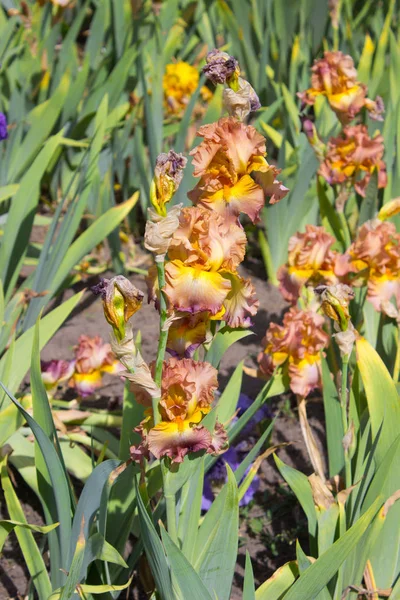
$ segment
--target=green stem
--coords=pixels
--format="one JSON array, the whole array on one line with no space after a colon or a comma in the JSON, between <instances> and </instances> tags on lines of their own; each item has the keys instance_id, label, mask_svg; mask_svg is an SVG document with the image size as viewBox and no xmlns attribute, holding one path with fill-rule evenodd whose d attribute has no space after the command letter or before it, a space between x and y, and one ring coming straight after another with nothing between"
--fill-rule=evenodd
<instances>
[{"instance_id":1,"label":"green stem","mask_svg":"<svg viewBox=\"0 0 400 600\"><path fill-rule=\"evenodd\" d=\"M162 371L168 336L168 330L164 327L167 317L167 304L164 292L165 284L165 263L163 257L157 256L156 261L159 288L160 292L159 298L160 306L160 330L158 347L155 368L155 374L154 379L160 390L162 385ZM169 483L170 475L165 464L161 465L163 480L163 489L166 502L167 524L168 532L175 543L178 544L176 517L176 498L174 493L170 491L170 487ZM161 398L153 398L152 402L155 426L161 419L159 408L159 403Z\"/></svg>"},{"instance_id":2,"label":"green stem","mask_svg":"<svg viewBox=\"0 0 400 600\"><path fill-rule=\"evenodd\" d=\"M395 363L393 373L393 378L395 385L399 381L400 369L400 325L399 323L397 330L397 349Z\"/></svg>"},{"instance_id":3,"label":"green stem","mask_svg":"<svg viewBox=\"0 0 400 600\"><path fill-rule=\"evenodd\" d=\"M164 293L165 281L165 266L164 259L160 257L156 257L156 263L160 296L160 330L158 347L155 368L155 374L154 379L156 384L161 388L162 380L162 374L163 364L168 336L168 330L164 330L164 325L167 318L167 305ZM154 418L154 423L157 424L161 419L159 407L160 398L153 398L152 402Z\"/></svg>"},{"instance_id":4,"label":"green stem","mask_svg":"<svg viewBox=\"0 0 400 600\"><path fill-rule=\"evenodd\" d=\"M344 355L342 361L342 368L341 391L341 409L343 430L345 436L348 431L347 406L347 389L348 367L349 356ZM351 467L349 455L349 450L345 448L344 450L345 466L345 476L346 488L350 487L352 482L351 473Z\"/></svg>"},{"instance_id":5,"label":"green stem","mask_svg":"<svg viewBox=\"0 0 400 600\"><path fill-rule=\"evenodd\" d=\"M350 233L347 220L343 211L338 211L339 218L343 229L345 243L347 249L351 244L351 240Z\"/></svg>"},{"instance_id":6,"label":"green stem","mask_svg":"<svg viewBox=\"0 0 400 600\"><path fill-rule=\"evenodd\" d=\"M269 244L267 239L263 232L264 231L259 230L258 241L259 239L259 244L264 263L269 281L271 284L277 287L279 283L273 263L272 257Z\"/></svg>"},{"instance_id":7,"label":"green stem","mask_svg":"<svg viewBox=\"0 0 400 600\"><path fill-rule=\"evenodd\" d=\"M178 545L178 540L176 518L176 511L175 494L171 494L169 495L165 494L166 506L167 519L168 527L168 532L174 542Z\"/></svg>"}]
</instances>

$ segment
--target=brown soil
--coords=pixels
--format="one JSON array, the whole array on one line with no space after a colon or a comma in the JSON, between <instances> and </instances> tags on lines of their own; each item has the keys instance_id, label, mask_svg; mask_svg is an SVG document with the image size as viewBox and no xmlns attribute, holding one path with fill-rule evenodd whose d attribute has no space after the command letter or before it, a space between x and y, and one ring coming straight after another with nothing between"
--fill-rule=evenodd
<instances>
[{"instance_id":1,"label":"brown soil","mask_svg":"<svg viewBox=\"0 0 400 600\"><path fill-rule=\"evenodd\" d=\"M240 530L241 542L232 600L241 598L246 548L251 554L257 586L270 577L274 570L295 555L295 541L298 536L307 552L305 518L294 497L276 469L273 459L269 458L262 464L260 489L252 506L243 510ZM223 359L219 374L220 389L222 390L239 361L245 358L247 366L254 367L261 340L270 321L279 321L285 307L278 290L264 281L262 269L258 263L248 264L242 275L252 278L261 305L253 327L255 335L237 343L229 349ZM81 304L43 351L42 358L47 360L72 357L72 347L76 344L80 334L97 335L108 338L109 327L104 318L100 300L87 291ZM290 399L276 398L272 404L274 409L286 407L277 421L272 438L272 443L290 442L293 444L279 451L281 459L308 474L312 472L295 413L290 407ZM15 535L10 534L0 561L0 600L24 595L27 591L28 577ZM133 323L140 327L142 338L142 348L145 359L150 360L154 358L158 332L158 318L154 307L145 305ZM17 492L29 523L42 523L40 503L16 473ZM309 402L308 409L310 422L322 450L324 446L323 409L319 402ZM101 393L103 398L114 399L122 396L122 382L117 378L109 376ZM259 381L244 374L243 391L253 399L263 384ZM136 275L130 278L136 286L144 290L145 286L142 277ZM128 598L138 598L137 593L132 590ZM7 518L4 509L4 502L1 503L3 518ZM248 526L256 522L257 530Z\"/></svg>"}]
</instances>

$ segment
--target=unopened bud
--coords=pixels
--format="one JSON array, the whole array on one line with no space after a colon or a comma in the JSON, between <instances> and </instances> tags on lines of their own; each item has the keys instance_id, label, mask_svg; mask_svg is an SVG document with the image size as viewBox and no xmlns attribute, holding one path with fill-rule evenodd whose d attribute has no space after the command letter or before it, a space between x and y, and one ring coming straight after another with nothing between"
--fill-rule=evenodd
<instances>
[{"instance_id":1,"label":"unopened bud","mask_svg":"<svg viewBox=\"0 0 400 600\"><path fill-rule=\"evenodd\" d=\"M400 213L400 197L398 197L385 204L380 210L377 216L379 220L384 221Z\"/></svg>"},{"instance_id":2,"label":"unopened bud","mask_svg":"<svg viewBox=\"0 0 400 600\"><path fill-rule=\"evenodd\" d=\"M118 339L123 339L125 336L125 325L137 310L139 310L142 304L144 294L131 283L128 279L123 276L117 276L109 280L107 279L101 279L100 283L91 288L92 292L97 295L101 295L105 317L108 322L113 328L115 334Z\"/></svg>"},{"instance_id":3,"label":"unopened bud","mask_svg":"<svg viewBox=\"0 0 400 600\"><path fill-rule=\"evenodd\" d=\"M187 160L183 155L172 150L167 153L163 153L158 156L156 163L154 175L150 190L150 199L157 213L162 216L166 216L166 205L171 199L179 187L183 177L183 171L186 165Z\"/></svg>"},{"instance_id":4,"label":"unopened bud","mask_svg":"<svg viewBox=\"0 0 400 600\"><path fill-rule=\"evenodd\" d=\"M334 320L338 324L341 331L345 331L348 329L350 318L348 307L350 302L354 297L354 292L348 285L344 284L331 285L333 286L320 285L315 288L315 293L321 298L321 306L326 315Z\"/></svg>"}]
</instances>

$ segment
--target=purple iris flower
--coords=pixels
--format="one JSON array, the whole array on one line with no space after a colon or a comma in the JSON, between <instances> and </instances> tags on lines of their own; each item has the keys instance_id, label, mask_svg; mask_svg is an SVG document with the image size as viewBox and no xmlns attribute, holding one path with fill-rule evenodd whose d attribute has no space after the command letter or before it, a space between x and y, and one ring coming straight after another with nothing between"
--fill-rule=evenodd
<instances>
[{"instance_id":1,"label":"purple iris flower","mask_svg":"<svg viewBox=\"0 0 400 600\"><path fill-rule=\"evenodd\" d=\"M201 510L208 510L214 500L215 496L213 490L222 487L227 480L225 463L228 463L232 470L235 471L239 466L242 460L241 454L236 447L230 447L215 464L205 477L204 484ZM240 501L239 506L246 506L253 498L259 487L259 477L256 475L248 489L243 497ZM250 468L250 467L246 471L245 476Z\"/></svg>"},{"instance_id":2,"label":"purple iris flower","mask_svg":"<svg viewBox=\"0 0 400 600\"><path fill-rule=\"evenodd\" d=\"M7 126L7 121L6 116L2 113L0 111L0 141L6 139L7 139L8 135Z\"/></svg>"},{"instance_id":3,"label":"purple iris flower","mask_svg":"<svg viewBox=\"0 0 400 600\"><path fill-rule=\"evenodd\" d=\"M216 462L207 474L204 480L202 503L202 510L207 510L210 508L215 496L213 489L217 490L223 486L227 479L225 463L228 463L232 470L235 471L241 463L249 449L249 442L256 423L265 418L273 418L273 414L269 406L263 405L242 431L246 439L238 442L235 446L231 446ZM259 477L256 475L242 499L240 501L239 505L244 506L250 503L253 499L259 487ZM246 395L241 393L237 406L239 410L238 416L241 416L254 401ZM246 476L250 468L246 470L244 477Z\"/></svg>"}]
</instances>

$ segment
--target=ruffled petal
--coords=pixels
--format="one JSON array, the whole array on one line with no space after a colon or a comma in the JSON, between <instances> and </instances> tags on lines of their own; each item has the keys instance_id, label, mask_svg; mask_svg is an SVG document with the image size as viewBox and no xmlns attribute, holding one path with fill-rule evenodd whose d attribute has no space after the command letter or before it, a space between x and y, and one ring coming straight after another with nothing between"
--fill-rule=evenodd
<instances>
[{"instance_id":1,"label":"ruffled petal","mask_svg":"<svg viewBox=\"0 0 400 600\"><path fill-rule=\"evenodd\" d=\"M51 390L59 384L70 379L74 373L75 367L75 361L55 360L48 361L41 361L41 372L42 380L47 390Z\"/></svg>"},{"instance_id":2,"label":"ruffled petal","mask_svg":"<svg viewBox=\"0 0 400 600\"><path fill-rule=\"evenodd\" d=\"M179 463L183 462L184 457L190 452L196 452L208 449L212 441L212 437L210 433L204 426L198 425L194 425L187 421L178 423L176 422L161 422L150 430L147 436L148 448L156 458L169 457L172 462Z\"/></svg>"},{"instance_id":3,"label":"ruffled petal","mask_svg":"<svg viewBox=\"0 0 400 600\"><path fill-rule=\"evenodd\" d=\"M231 282L231 289L224 302L225 312L223 319L231 327L248 327L252 325L251 317L254 317L257 313L259 302L256 297L255 288L249 279L244 279L236 274L228 273L223 274Z\"/></svg>"},{"instance_id":4,"label":"ruffled petal","mask_svg":"<svg viewBox=\"0 0 400 600\"><path fill-rule=\"evenodd\" d=\"M290 363L288 369L290 381L290 387L293 392L305 399L313 389L321 389L321 370L319 356L311 356L298 363Z\"/></svg>"},{"instance_id":5,"label":"ruffled petal","mask_svg":"<svg viewBox=\"0 0 400 600\"><path fill-rule=\"evenodd\" d=\"M172 355L178 357L190 358L199 346L206 341L209 330L209 323L208 314L197 313L194 315L188 315L174 321L168 331L167 351Z\"/></svg>"},{"instance_id":6,"label":"ruffled petal","mask_svg":"<svg viewBox=\"0 0 400 600\"><path fill-rule=\"evenodd\" d=\"M180 261L172 261L166 264L165 270L166 280L165 293L168 298L171 308L180 311L194 313L207 311L214 316L220 309L231 288L231 283L220 274L221 273L205 271L200 268L187 267Z\"/></svg>"},{"instance_id":7,"label":"ruffled petal","mask_svg":"<svg viewBox=\"0 0 400 600\"><path fill-rule=\"evenodd\" d=\"M69 383L70 387L74 388L79 396L84 398L93 395L98 389L102 387L103 380L102 379L102 373L98 370L90 373L79 373L75 372L72 378Z\"/></svg>"}]
</instances>

